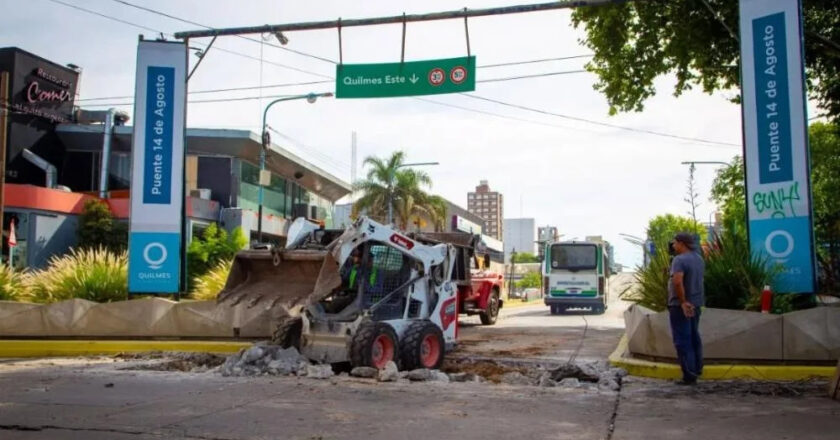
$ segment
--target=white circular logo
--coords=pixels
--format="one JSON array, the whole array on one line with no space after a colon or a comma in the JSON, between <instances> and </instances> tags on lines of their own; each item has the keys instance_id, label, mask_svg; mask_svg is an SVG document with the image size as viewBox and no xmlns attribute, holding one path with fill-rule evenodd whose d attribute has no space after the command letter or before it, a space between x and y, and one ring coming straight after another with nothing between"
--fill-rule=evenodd
<instances>
[{"instance_id":1,"label":"white circular logo","mask_svg":"<svg viewBox=\"0 0 840 440\"><path fill-rule=\"evenodd\" d=\"M161 268L162 263L167 259L167 251L164 245L158 242L153 242L146 245L143 251L143 257L144 259L151 269L157 269ZM160 256L158 259L154 259L150 256L151 250L156 248L160 249Z\"/></svg>"},{"instance_id":2,"label":"white circular logo","mask_svg":"<svg viewBox=\"0 0 840 440\"><path fill-rule=\"evenodd\" d=\"M793 252L794 246L794 239L791 234L786 231L781 230L777 230L770 233L765 240L765 249L770 256L777 259L783 259L789 256ZM786 240L786 247L780 253L773 248L773 241L778 235Z\"/></svg>"}]
</instances>

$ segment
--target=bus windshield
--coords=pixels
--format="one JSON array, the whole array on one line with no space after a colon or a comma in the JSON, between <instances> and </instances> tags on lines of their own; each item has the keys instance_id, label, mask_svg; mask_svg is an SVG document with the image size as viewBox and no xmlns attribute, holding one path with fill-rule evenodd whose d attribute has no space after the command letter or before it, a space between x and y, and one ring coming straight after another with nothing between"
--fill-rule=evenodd
<instances>
[{"instance_id":1,"label":"bus windshield","mask_svg":"<svg viewBox=\"0 0 840 440\"><path fill-rule=\"evenodd\" d=\"M551 268L557 270L563 269L568 270L588 270L597 268L597 257L596 246L591 244L559 244L551 246Z\"/></svg>"}]
</instances>

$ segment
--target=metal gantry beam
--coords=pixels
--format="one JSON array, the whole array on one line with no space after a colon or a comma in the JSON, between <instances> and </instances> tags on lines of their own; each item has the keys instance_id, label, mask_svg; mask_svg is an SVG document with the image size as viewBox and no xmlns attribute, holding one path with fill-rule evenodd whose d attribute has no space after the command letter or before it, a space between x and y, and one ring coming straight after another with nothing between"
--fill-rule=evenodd
<instances>
[{"instance_id":1,"label":"metal gantry beam","mask_svg":"<svg viewBox=\"0 0 840 440\"><path fill-rule=\"evenodd\" d=\"M173 35L179 39L270 33L366 26L442 20L462 18L523 13L623 3L631 0L563 0L546 3L530 4L478 9L468 9L420 14L400 15L360 19L340 19L324 21L241 27L212 29L178 32Z\"/></svg>"}]
</instances>

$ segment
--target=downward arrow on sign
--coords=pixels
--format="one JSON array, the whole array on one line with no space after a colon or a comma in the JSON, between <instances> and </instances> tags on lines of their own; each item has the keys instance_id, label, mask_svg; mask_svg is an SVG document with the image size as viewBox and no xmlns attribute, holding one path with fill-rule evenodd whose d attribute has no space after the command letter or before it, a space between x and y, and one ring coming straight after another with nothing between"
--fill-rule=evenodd
<instances>
[{"instance_id":1,"label":"downward arrow on sign","mask_svg":"<svg viewBox=\"0 0 840 440\"><path fill-rule=\"evenodd\" d=\"M409 79L413 85L415 83L420 79L415 75L417 74L413 74Z\"/></svg>"}]
</instances>

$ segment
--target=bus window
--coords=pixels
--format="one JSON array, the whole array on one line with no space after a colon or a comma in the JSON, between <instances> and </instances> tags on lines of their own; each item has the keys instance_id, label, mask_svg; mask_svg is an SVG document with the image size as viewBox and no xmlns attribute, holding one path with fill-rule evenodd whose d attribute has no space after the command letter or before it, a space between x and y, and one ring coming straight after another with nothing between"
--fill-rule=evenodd
<instances>
[{"instance_id":1,"label":"bus window","mask_svg":"<svg viewBox=\"0 0 840 440\"><path fill-rule=\"evenodd\" d=\"M597 268L597 249L595 245L589 244L558 244L551 247L551 268L554 270L591 270Z\"/></svg>"}]
</instances>

